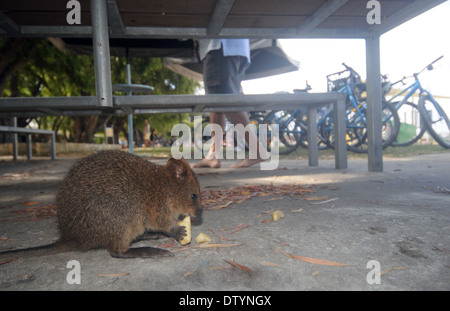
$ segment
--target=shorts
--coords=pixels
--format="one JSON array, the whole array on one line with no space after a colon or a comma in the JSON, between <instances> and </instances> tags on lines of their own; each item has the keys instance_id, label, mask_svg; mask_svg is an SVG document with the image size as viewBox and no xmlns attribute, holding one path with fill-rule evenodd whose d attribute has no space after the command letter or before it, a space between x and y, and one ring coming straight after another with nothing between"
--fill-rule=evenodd
<instances>
[{"instance_id":1,"label":"shorts","mask_svg":"<svg viewBox=\"0 0 450 311\"><path fill-rule=\"evenodd\" d=\"M204 60L203 73L205 89L206 94L237 94L242 93L241 84L244 77L248 65L246 56L223 56L222 49L209 51Z\"/></svg>"}]
</instances>

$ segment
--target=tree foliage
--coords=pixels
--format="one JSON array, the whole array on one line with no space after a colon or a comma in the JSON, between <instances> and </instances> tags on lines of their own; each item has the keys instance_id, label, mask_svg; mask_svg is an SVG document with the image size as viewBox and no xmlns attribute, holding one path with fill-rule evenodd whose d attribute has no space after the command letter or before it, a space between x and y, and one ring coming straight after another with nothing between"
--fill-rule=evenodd
<instances>
[{"instance_id":1,"label":"tree foliage","mask_svg":"<svg viewBox=\"0 0 450 311\"><path fill-rule=\"evenodd\" d=\"M77 55L70 52L62 52L46 39L8 38L0 38L0 96L16 97L79 96L95 95L95 79L93 59L92 55ZM34 119L40 128L55 130L62 134L62 140L77 142L93 142L95 133L107 126L113 126L116 140L121 132L127 137L127 116L108 115L106 116L54 116L38 117ZM154 86L154 94L192 94L198 85L196 81L181 76L165 68L161 58L130 58L132 83ZM141 144L142 133L144 120L148 119L152 127L157 127L159 134L170 135L170 129L174 123L179 123L182 117L178 114L153 114L151 115L137 115L133 117L135 140ZM111 57L111 65L112 83L126 83L126 59L122 57ZM33 120L18 118L18 126L25 126ZM168 88L164 82L168 78L176 87L175 91ZM0 124L11 124L10 118L0 118Z\"/></svg>"}]
</instances>

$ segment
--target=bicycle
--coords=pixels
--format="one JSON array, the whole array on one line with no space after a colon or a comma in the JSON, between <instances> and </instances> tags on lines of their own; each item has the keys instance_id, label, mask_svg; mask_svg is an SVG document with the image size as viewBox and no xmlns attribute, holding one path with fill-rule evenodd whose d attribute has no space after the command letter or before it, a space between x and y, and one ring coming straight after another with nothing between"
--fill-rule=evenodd
<instances>
[{"instance_id":1,"label":"bicycle","mask_svg":"<svg viewBox=\"0 0 450 311\"><path fill-rule=\"evenodd\" d=\"M304 108L291 111L281 110L275 110L269 111L264 114L258 113L251 118L251 121L255 124L263 123L268 125L269 133L271 124L279 124L279 137L280 141L283 145L279 152L280 155L285 155L291 153L301 146L306 148L308 147L307 136L307 112ZM319 150L328 148L326 141L318 131L318 140ZM302 89L294 89L293 92L298 93L309 92L312 88L306 81L306 88ZM319 121L324 113L324 109L318 110L318 116L317 120ZM271 145L269 141L267 145Z\"/></svg>"},{"instance_id":2,"label":"bicycle","mask_svg":"<svg viewBox=\"0 0 450 311\"><path fill-rule=\"evenodd\" d=\"M276 123L279 127L279 138L284 147L279 150L279 155L284 155L289 154L297 149L305 139L306 135L305 127L302 126L297 119L299 115L303 114L301 110L288 111L286 110L273 110L267 112L261 122L263 124L267 124L269 133L271 130L271 125ZM307 92L312 89L310 85L306 83L306 89L295 89L293 93ZM286 91L281 93L287 93ZM270 142L267 143L270 145Z\"/></svg>"},{"instance_id":3,"label":"bicycle","mask_svg":"<svg viewBox=\"0 0 450 311\"><path fill-rule=\"evenodd\" d=\"M430 92L422 89L420 94L419 103L419 111L427 127L427 129L433 138L444 148L449 149L450 147L450 122L448 117L445 113L441 106L439 105ZM433 64L444 57L442 56L436 60L423 69L420 73L426 69L431 71L433 68ZM415 75L416 79L418 75Z\"/></svg>"},{"instance_id":4,"label":"bicycle","mask_svg":"<svg viewBox=\"0 0 450 311\"><path fill-rule=\"evenodd\" d=\"M367 121L366 117L367 113L367 104L366 99L361 96L365 90L365 85L362 81L358 73L352 68L343 63L345 70L333 74L327 75L327 86L329 92L344 92L346 95L347 136L347 144L348 150L358 153L368 153L368 148ZM383 149L387 147L394 141L398 134L400 125L399 118L395 108L390 103L383 101L382 106L381 120L382 124L382 145ZM334 127L331 112L327 116L321 127L322 137L328 137L328 143L332 148L334 145Z\"/></svg>"},{"instance_id":5,"label":"bicycle","mask_svg":"<svg viewBox=\"0 0 450 311\"><path fill-rule=\"evenodd\" d=\"M411 145L418 141L422 137L426 131L426 128L418 110L418 106L413 101L409 101L409 96L400 101L395 101L393 100L405 93L409 89L407 88L396 94L387 100L387 96L391 91L393 86L399 83L405 85L404 80L408 78L406 77L394 83L390 83L387 75L382 75L383 100L392 104L395 108L399 117L403 113L403 119L400 124L399 133L391 145L396 147L407 146Z\"/></svg>"},{"instance_id":6,"label":"bicycle","mask_svg":"<svg viewBox=\"0 0 450 311\"><path fill-rule=\"evenodd\" d=\"M397 112L403 107L407 106L411 112L411 122L408 123L409 119L405 116L405 120L400 126L400 133L408 132L409 136L403 137L403 142L398 135L396 142L395 140L392 146L408 146L413 144L423 137L424 133L427 131L428 127L424 118L424 112L420 112L419 105L417 105L411 100L414 94L419 90L419 102L422 95L429 94L427 101L428 101L432 104L427 104L431 109L436 103L433 98L434 104L432 101L429 93L423 88L418 77L423 72L427 70L431 71L433 68L433 64L443 58L443 55L422 69L422 70L412 75L401 79L391 84L387 80L387 76L383 76L383 84L389 85L389 89L384 92L383 96L385 99L387 94L393 86L399 83L406 84L404 81L411 78L414 78L414 82L392 96L387 102L391 103L396 108ZM399 97L404 95L403 99L399 101L394 101ZM439 112L443 110L439 108ZM438 136L437 142L440 138ZM421 100L425 102L425 99ZM418 123L420 122L418 127Z\"/></svg>"}]
</instances>

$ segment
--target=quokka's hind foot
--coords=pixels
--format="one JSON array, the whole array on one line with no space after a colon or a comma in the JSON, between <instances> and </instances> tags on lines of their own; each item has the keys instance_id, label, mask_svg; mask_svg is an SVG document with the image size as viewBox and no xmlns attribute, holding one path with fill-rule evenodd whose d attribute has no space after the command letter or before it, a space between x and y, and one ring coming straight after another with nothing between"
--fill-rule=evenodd
<instances>
[{"instance_id":1,"label":"quokka's hind foot","mask_svg":"<svg viewBox=\"0 0 450 311\"><path fill-rule=\"evenodd\" d=\"M155 258L170 257L174 256L170 251L157 248L149 247L142 247L140 248L131 248L124 252L120 253L110 251L110 255L115 258Z\"/></svg>"}]
</instances>

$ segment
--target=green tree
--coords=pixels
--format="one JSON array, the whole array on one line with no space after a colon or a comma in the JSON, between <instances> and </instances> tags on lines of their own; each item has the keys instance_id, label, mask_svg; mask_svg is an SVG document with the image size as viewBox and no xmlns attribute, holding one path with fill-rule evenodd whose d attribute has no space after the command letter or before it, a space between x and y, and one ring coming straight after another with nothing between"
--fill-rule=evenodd
<instances>
[{"instance_id":1,"label":"green tree","mask_svg":"<svg viewBox=\"0 0 450 311\"><path fill-rule=\"evenodd\" d=\"M95 95L95 79L93 59L92 55L78 55L68 52L62 52L46 39L1 38L0 43L0 95L13 97L80 96ZM79 142L93 142L95 133L103 129L104 125L113 126L116 137L122 132L127 136L127 125L126 116L109 115L105 116L97 116L50 116L34 118L40 128L59 130L63 133L63 140ZM195 81L178 75L164 67L161 58L131 58L132 83L150 85L154 87L154 94L191 94L199 84ZM134 115L134 126L137 142L142 138L143 123L146 117L161 134L170 135L170 129L174 123L178 123L181 118L179 114L166 114L164 115ZM126 59L122 57L111 57L112 83L126 83ZM177 86L175 90L169 89L164 83L164 79L168 79ZM32 119L18 118L19 127L27 125ZM11 118L0 118L0 124L11 124ZM0 142L5 142L5 137L0 137Z\"/></svg>"},{"instance_id":2,"label":"green tree","mask_svg":"<svg viewBox=\"0 0 450 311\"><path fill-rule=\"evenodd\" d=\"M162 58L131 58L130 63L131 79L133 84L140 84L153 86L154 90L151 94L157 95L166 94L192 94L199 85L197 81L186 78L171 71L163 66ZM169 113L167 114L159 114L137 115L133 115L134 135L134 139L138 145L143 143L144 120L147 119L153 128L157 129L159 134L168 137L170 136L172 126L177 123L188 120L185 114ZM123 57L112 57L111 61L112 83L127 83L126 72L126 59ZM120 131L128 138L128 123L126 117L118 116L114 116L109 123L114 129L116 142ZM165 80L168 80L177 87L173 91L165 84Z\"/></svg>"}]
</instances>

